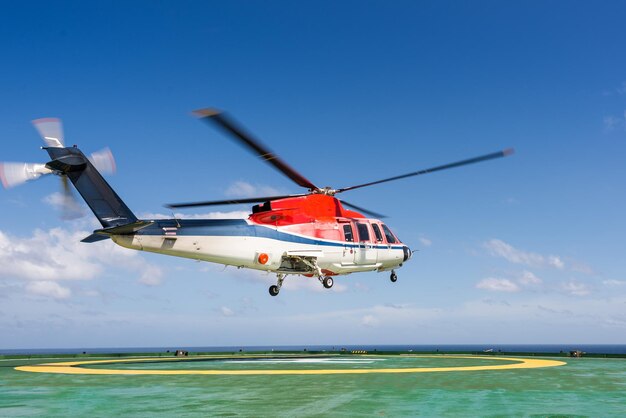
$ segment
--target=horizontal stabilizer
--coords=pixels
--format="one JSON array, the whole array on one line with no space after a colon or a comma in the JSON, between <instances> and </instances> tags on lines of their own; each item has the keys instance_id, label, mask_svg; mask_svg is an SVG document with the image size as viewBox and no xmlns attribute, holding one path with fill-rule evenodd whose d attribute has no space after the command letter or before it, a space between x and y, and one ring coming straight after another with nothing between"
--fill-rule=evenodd
<instances>
[{"instance_id":1,"label":"horizontal stabilizer","mask_svg":"<svg viewBox=\"0 0 626 418\"><path fill-rule=\"evenodd\" d=\"M127 235L132 234L153 224L155 221L146 221L140 220L135 222L113 227L96 230L89 236L80 241L86 243L98 242L99 241L109 239L111 235Z\"/></svg>"},{"instance_id":2,"label":"horizontal stabilizer","mask_svg":"<svg viewBox=\"0 0 626 418\"><path fill-rule=\"evenodd\" d=\"M107 235L105 235L94 233L81 240L81 242L86 243L92 243L108 239L111 238Z\"/></svg>"},{"instance_id":3,"label":"horizontal stabilizer","mask_svg":"<svg viewBox=\"0 0 626 418\"><path fill-rule=\"evenodd\" d=\"M140 220L135 222L113 227L100 229L93 232L99 234L114 235L125 235L132 234L155 223L152 221Z\"/></svg>"}]
</instances>

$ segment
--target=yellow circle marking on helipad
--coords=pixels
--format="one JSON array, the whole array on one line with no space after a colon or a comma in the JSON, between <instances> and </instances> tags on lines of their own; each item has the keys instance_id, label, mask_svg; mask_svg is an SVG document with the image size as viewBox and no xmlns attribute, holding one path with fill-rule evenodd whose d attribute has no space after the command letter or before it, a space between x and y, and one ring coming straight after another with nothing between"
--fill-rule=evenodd
<instances>
[{"instance_id":1,"label":"yellow circle marking on helipad","mask_svg":"<svg viewBox=\"0 0 626 418\"><path fill-rule=\"evenodd\" d=\"M484 359L514 362L509 364L497 365L440 367L406 368L339 369L284 369L264 370L260 369L234 370L218 370L214 369L202 370L160 370L138 369L94 369L79 367L89 365L123 363L184 361L190 358L142 358L61 362L16 367L15 370L40 373L84 374L95 375L319 375L344 374L412 373L447 372L522 369L528 369L561 366L567 363L554 360L484 356L436 355L406 355L402 357L427 358L463 359ZM192 357L196 360L204 358L209 359L221 358L216 356L202 357ZM252 359L260 357L244 357Z\"/></svg>"}]
</instances>

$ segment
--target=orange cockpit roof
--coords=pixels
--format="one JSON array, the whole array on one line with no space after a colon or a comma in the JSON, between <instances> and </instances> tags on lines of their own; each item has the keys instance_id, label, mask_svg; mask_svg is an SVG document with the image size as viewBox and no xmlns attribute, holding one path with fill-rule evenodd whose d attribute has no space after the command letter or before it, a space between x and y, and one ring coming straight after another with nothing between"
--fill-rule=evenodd
<instances>
[{"instance_id":1,"label":"orange cockpit roof","mask_svg":"<svg viewBox=\"0 0 626 418\"><path fill-rule=\"evenodd\" d=\"M270 204L257 205L250 217L253 222L276 225L283 225L303 223L318 221L332 221L339 217L348 218L364 218L363 215L357 212L345 209L336 197L320 194L311 194L306 196L282 199L269 202Z\"/></svg>"}]
</instances>

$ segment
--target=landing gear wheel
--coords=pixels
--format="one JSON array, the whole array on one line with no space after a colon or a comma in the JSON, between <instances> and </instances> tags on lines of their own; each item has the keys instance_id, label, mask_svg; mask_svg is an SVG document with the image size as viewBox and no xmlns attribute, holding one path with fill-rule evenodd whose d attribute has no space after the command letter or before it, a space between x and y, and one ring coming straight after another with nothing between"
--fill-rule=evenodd
<instances>
[{"instance_id":1,"label":"landing gear wheel","mask_svg":"<svg viewBox=\"0 0 626 418\"><path fill-rule=\"evenodd\" d=\"M331 278L333 277L325 277L322 282L324 287L328 289L329 289L333 286L334 282L335 281Z\"/></svg>"},{"instance_id":2,"label":"landing gear wheel","mask_svg":"<svg viewBox=\"0 0 626 418\"><path fill-rule=\"evenodd\" d=\"M277 285L273 285L269 287L269 292L271 296L277 296L279 293L279 289Z\"/></svg>"},{"instance_id":3,"label":"landing gear wheel","mask_svg":"<svg viewBox=\"0 0 626 418\"><path fill-rule=\"evenodd\" d=\"M397 280L397 276L395 272L392 272L390 276L390 280L395 283Z\"/></svg>"}]
</instances>

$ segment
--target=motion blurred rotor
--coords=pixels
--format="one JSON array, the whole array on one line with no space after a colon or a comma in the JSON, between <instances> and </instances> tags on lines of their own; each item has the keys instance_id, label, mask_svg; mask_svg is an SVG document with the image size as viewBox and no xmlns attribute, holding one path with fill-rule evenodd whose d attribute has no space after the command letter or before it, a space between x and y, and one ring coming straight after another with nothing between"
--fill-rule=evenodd
<instances>
[{"instance_id":1,"label":"motion blurred rotor","mask_svg":"<svg viewBox=\"0 0 626 418\"><path fill-rule=\"evenodd\" d=\"M59 176L61 181L61 187L60 200L55 200L55 205L61 207L62 219L73 219L83 215L82 206L75 197L70 186L68 176L47 164L35 163L9 162L0 162L0 180L4 188L8 189L49 174L55 174ZM31 121L48 148L64 148L65 144L61 119L56 118L42 118ZM109 147L91 154L88 158L97 170L104 174L113 174L116 169L115 161Z\"/></svg>"},{"instance_id":2,"label":"motion blurred rotor","mask_svg":"<svg viewBox=\"0 0 626 418\"><path fill-rule=\"evenodd\" d=\"M217 109L208 108L192 112L201 119L218 127L228 133L230 137L246 147L295 183L300 186L308 189L308 193L289 195L239 199L195 202L170 204L165 205L170 208L178 208L263 202L287 198L305 196L311 194L323 194L331 196L347 191L411 177L463 166L507 156L515 153L512 148L471 158L395 176L357 185L335 189L328 187L320 188L306 178L285 162L276 154L249 133L229 116ZM382 218L385 216L342 200L342 204L374 217Z\"/></svg>"}]
</instances>

